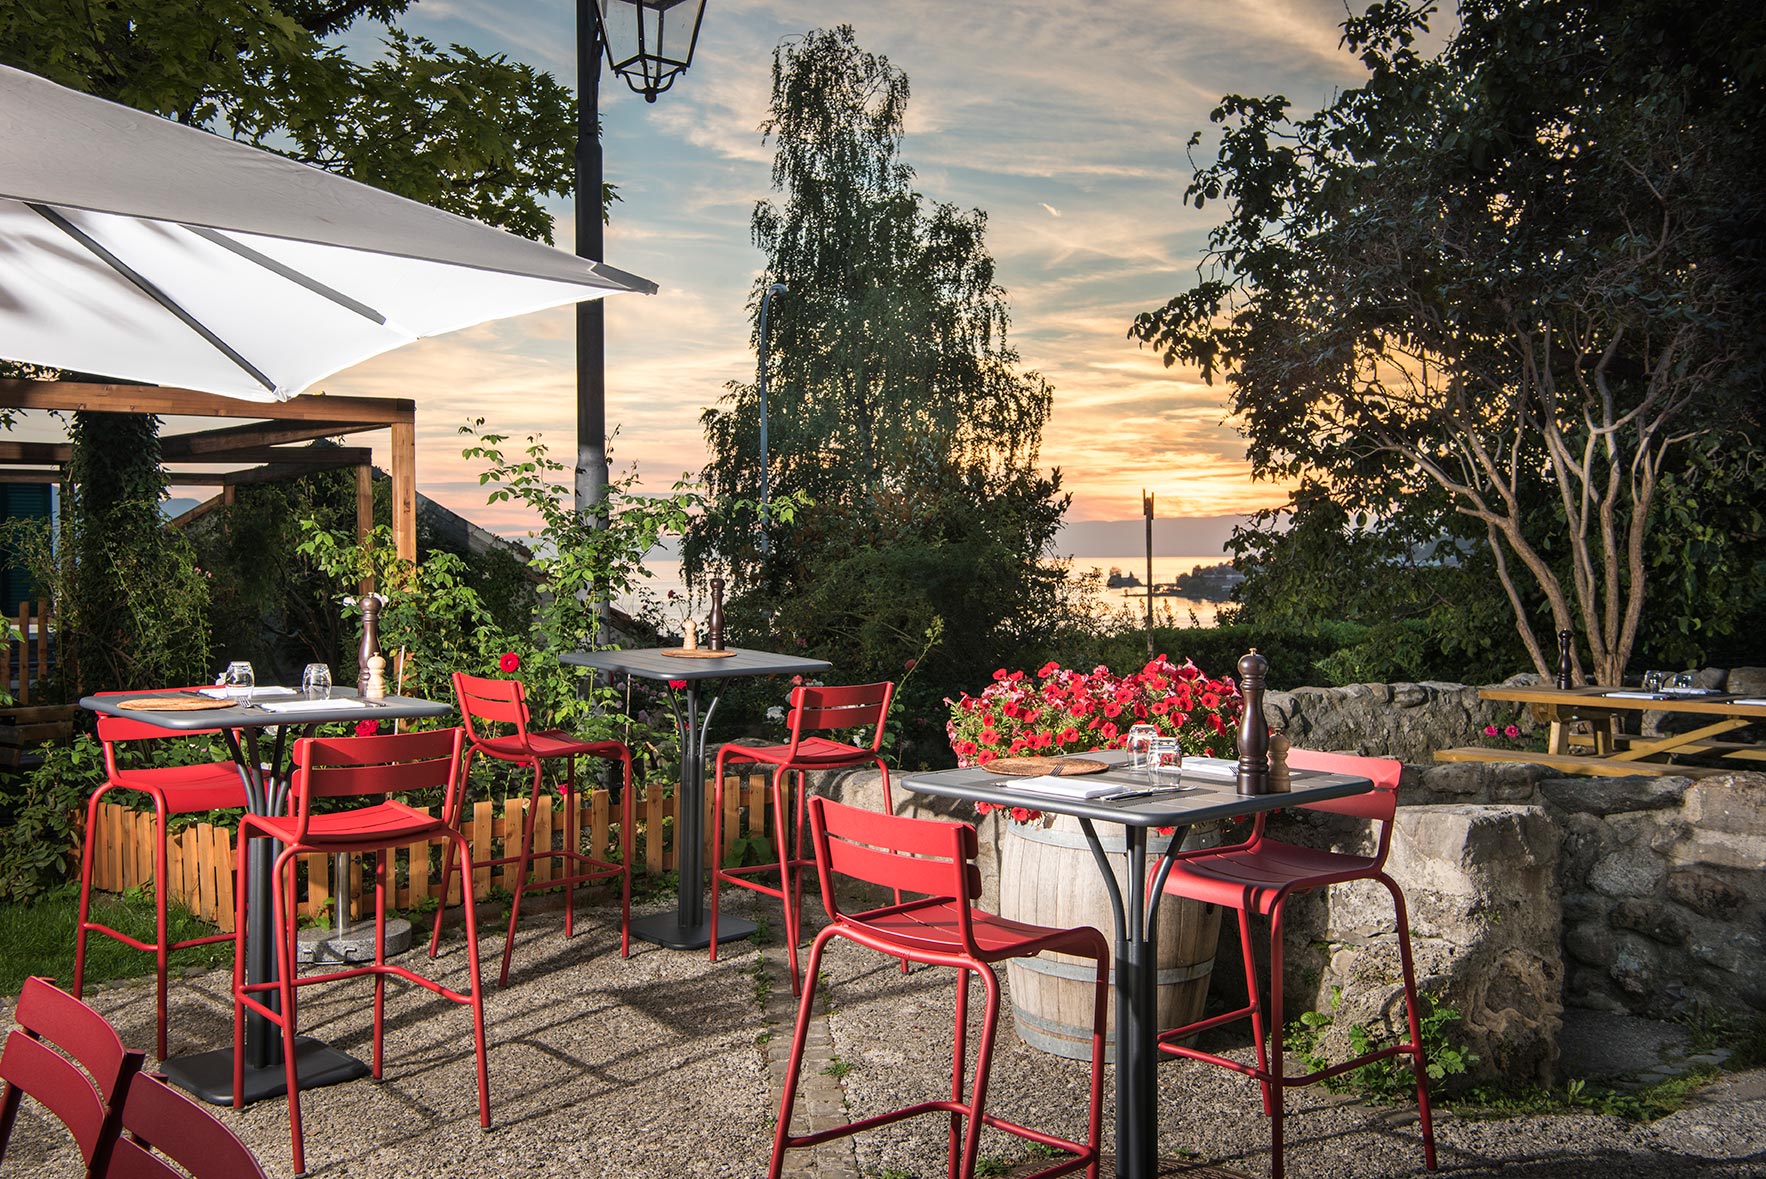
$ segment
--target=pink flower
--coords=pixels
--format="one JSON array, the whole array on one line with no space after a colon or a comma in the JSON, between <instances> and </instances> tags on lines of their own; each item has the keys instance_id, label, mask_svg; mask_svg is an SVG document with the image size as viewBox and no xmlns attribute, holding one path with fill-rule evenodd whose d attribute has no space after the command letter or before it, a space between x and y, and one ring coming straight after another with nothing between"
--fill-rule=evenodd
<instances>
[{"instance_id":1,"label":"pink flower","mask_svg":"<svg viewBox=\"0 0 1766 1179\"><path fill-rule=\"evenodd\" d=\"M1521 733L1517 725L1510 724L1503 729L1503 735L1507 738L1512 740L1520 737Z\"/></svg>"},{"instance_id":2,"label":"pink flower","mask_svg":"<svg viewBox=\"0 0 1766 1179\"><path fill-rule=\"evenodd\" d=\"M917 659L911 657L904 662L904 671L912 672L917 665Z\"/></svg>"},{"instance_id":3,"label":"pink flower","mask_svg":"<svg viewBox=\"0 0 1766 1179\"><path fill-rule=\"evenodd\" d=\"M378 734L380 725L379 720L369 719L363 719L355 724L355 735L359 737L373 736Z\"/></svg>"},{"instance_id":4,"label":"pink flower","mask_svg":"<svg viewBox=\"0 0 1766 1179\"><path fill-rule=\"evenodd\" d=\"M1485 726L1484 731L1485 737L1496 737L1499 731L1497 725L1492 724Z\"/></svg>"},{"instance_id":5,"label":"pink flower","mask_svg":"<svg viewBox=\"0 0 1766 1179\"><path fill-rule=\"evenodd\" d=\"M512 651L504 653L499 659L498 664L500 670L505 673L512 673L520 669L521 661L519 655Z\"/></svg>"}]
</instances>

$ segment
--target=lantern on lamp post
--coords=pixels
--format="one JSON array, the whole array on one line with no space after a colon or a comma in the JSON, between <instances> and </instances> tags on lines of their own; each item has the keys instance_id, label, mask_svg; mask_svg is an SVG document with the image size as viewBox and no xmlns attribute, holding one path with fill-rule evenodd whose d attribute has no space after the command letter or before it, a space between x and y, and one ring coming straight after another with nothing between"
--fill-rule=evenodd
<instances>
[{"instance_id":1,"label":"lantern on lamp post","mask_svg":"<svg viewBox=\"0 0 1766 1179\"><path fill-rule=\"evenodd\" d=\"M577 0L578 137L575 155L575 254L599 262L603 256L604 178L599 126L598 95L602 60L650 103L690 66L706 0ZM578 511L598 509L605 499L608 480L605 401L605 316L601 299L577 303L577 460L575 476L575 505ZM605 514L597 511L596 527L605 527Z\"/></svg>"}]
</instances>

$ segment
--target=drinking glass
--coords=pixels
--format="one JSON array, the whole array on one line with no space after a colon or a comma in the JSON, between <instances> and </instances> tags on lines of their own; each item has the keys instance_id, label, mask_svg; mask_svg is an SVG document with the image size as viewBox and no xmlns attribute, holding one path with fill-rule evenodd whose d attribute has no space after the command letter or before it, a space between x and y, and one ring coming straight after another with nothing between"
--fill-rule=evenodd
<instances>
[{"instance_id":1,"label":"drinking glass","mask_svg":"<svg viewBox=\"0 0 1766 1179\"><path fill-rule=\"evenodd\" d=\"M1677 689L1690 689L1694 687L1694 673L1690 671L1684 671L1673 675L1671 686Z\"/></svg>"},{"instance_id":2,"label":"drinking glass","mask_svg":"<svg viewBox=\"0 0 1766 1179\"><path fill-rule=\"evenodd\" d=\"M249 703L255 683L254 671L250 662L244 661L234 661L229 663L222 677L222 686L229 689L229 695Z\"/></svg>"},{"instance_id":3,"label":"drinking glass","mask_svg":"<svg viewBox=\"0 0 1766 1179\"><path fill-rule=\"evenodd\" d=\"M1127 768L1131 770L1143 770L1147 768L1149 747L1152 740L1159 735L1154 725L1138 723L1130 727L1124 746L1128 754Z\"/></svg>"},{"instance_id":4,"label":"drinking glass","mask_svg":"<svg viewBox=\"0 0 1766 1179\"><path fill-rule=\"evenodd\" d=\"M1180 783L1183 757L1181 745L1177 737L1155 736L1150 743L1148 753L1148 773L1153 787L1175 786Z\"/></svg>"},{"instance_id":5,"label":"drinking glass","mask_svg":"<svg viewBox=\"0 0 1766 1179\"><path fill-rule=\"evenodd\" d=\"M1664 686L1667 680L1667 673L1657 670L1647 670L1644 674L1642 682L1642 689L1647 692L1657 692Z\"/></svg>"},{"instance_id":6,"label":"drinking glass","mask_svg":"<svg viewBox=\"0 0 1766 1179\"><path fill-rule=\"evenodd\" d=\"M331 671L328 665L323 663L311 663L305 666L302 677L302 691L307 698L321 700L329 699L333 687Z\"/></svg>"}]
</instances>

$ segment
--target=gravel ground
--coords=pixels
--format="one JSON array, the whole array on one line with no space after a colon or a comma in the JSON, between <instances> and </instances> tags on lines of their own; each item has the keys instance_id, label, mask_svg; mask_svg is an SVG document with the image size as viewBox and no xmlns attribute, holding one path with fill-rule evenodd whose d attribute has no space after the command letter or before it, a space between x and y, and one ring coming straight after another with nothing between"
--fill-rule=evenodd
<instances>
[{"instance_id":1,"label":"gravel ground","mask_svg":"<svg viewBox=\"0 0 1766 1179\"><path fill-rule=\"evenodd\" d=\"M636 943L630 960L620 960L607 906L583 911L576 939L563 940L559 910L537 906L524 917L509 988L494 987L499 923L487 919L483 939L494 1129L477 1127L469 1012L405 984L389 983L385 1078L302 1093L309 1175L340 1177L570 1176L574 1179L763 1175L769 1158L780 1062L787 1049L793 1010L780 947L729 946L719 961ZM1443 1173L1550 1179L1734 1179L1766 1173L1766 1072L1726 1077L1677 1114L1645 1127L1591 1114L1475 1121L1439 1115L1437 1137ZM949 972L919 967L911 974L838 941L824 964L824 994L832 998L822 1053L852 1067L840 1078L810 1071L802 1113L825 1119L842 1104L859 1114L948 1091L952 987ZM1251 1082L1205 1066L1174 1062L1162 1067L1161 1144L1172 1174L1268 1174L1267 1129ZM1423 1172L1414 1112L1366 1106L1313 1087L1289 1094L1287 1169L1292 1176L1401 1176ZM1070 1135L1083 1134L1087 1067L1027 1049L1010 1031L1008 1017L996 1055L991 1107L1003 1116ZM900 1179L943 1174L943 1125L930 1117L791 1155L789 1174ZM172 1051L202 1050L230 1041L229 973L211 972L173 983ZM307 989L301 1001L301 1029L367 1060L372 1043L368 982ZM6 1175L76 1176L82 1168L60 1124L27 1101L6 1154ZM279 1177L290 1174L285 1103L275 1099L240 1111L218 1111ZM153 1043L152 981L136 980L88 995L133 1045ZM989 1131L981 1154L1022 1171L1032 1158L1017 1140ZM465 981L464 941L456 926L437 964L451 986ZM726 897L733 912L776 919L768 899ZM1106 1136L1113 1109L1106 1069Z\"/></svg>"}]
</instances>

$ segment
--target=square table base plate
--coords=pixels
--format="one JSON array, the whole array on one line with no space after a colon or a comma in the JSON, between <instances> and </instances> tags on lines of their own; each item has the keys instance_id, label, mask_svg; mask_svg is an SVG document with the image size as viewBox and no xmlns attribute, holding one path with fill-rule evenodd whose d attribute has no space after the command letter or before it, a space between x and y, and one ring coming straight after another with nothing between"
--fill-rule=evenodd
<instances>
[{"instance_id":1,"label":"square table base plate","mask_svg":"<svg viewBox=\"0 0 1766 1179\"><path fill-rule=\"evenodd\" d=\"M630 929L633 936L669 949L684 950L704 949L710 945L711 922L708 916L696 925L683 925L676 910L632 920ZM721 914L718 924L718 940L721 946L749 938L756 932L757 926L753 921Z\"/></svg>"},{"instance_id":2,"label":"square table base plate","mask_svg":"<svg viewBox=\"0 0 1766 1179\"><path fill-rule=\"evenodd\" d=\"M159 1070L174 1084L210 1104L227 1107L233 1105L233 1050L226 1048L171 1059L163 1062ZM371 1069L361 1061L314 1038L296 1037L297 1068L302 1091L340 1083L370 1075ZM285 1067L279 1063L273 1067L259 1068L246 1067L244 1078L244 1100L246 1104L284 1095L287 1091Z\"/></svg>"}]
</instances>

